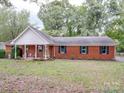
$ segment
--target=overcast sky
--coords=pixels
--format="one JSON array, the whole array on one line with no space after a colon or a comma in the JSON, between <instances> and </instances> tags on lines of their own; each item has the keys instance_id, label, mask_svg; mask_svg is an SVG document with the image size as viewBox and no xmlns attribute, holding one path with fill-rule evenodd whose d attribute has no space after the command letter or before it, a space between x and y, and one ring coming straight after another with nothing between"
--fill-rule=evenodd
<instances>
[{"instance_id":1,"label":"overcast sky","mask_svg":"<svg viewBox=\"0 0 124 93\"><path fill-rule=\"evenodd\" d=\"M15 7L17 11L21 11L21 10L25 9L30 12L30 18L29 19L32 24L37 24L38 27L43 28L43 26L42 22L38 19L37 14L40 8L40 7L35 4L36 3L31 3L27 1L25 2L22 0L10 0ZM70 3L76 5L81 5L82 4L84 0L69 0ZM41 0L42 2L45 0ZM51 1L53 0L48 0Z\"/></svg>"}]
</instances>

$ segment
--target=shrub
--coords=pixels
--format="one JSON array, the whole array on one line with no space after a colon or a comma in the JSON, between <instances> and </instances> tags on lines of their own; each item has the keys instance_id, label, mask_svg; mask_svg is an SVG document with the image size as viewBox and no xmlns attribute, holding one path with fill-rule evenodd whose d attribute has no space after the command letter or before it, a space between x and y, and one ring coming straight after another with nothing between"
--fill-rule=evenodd
<instances>
[{"instance_id":1,"label":"shrub","mask_svg":"<svg viewBox=\"0 0 124 93\"><path fill-rule=\"evenodd\" d=\"M11 57L14 58L15 58L15 48L14 46L11 53ZM18 47L16 49L16 56L19 57L20 53L20 51Z\"/></svg>"},{"instance_id":2,"label":"shrub","mask_svg":"<svg viewBox=\"0 0 124 93\"><path fill-rule=\"evenodd\" d=\"M4 58L5 56L5 50L1 49L0 50L0 58Z\"/></svg>"}]
</instances>

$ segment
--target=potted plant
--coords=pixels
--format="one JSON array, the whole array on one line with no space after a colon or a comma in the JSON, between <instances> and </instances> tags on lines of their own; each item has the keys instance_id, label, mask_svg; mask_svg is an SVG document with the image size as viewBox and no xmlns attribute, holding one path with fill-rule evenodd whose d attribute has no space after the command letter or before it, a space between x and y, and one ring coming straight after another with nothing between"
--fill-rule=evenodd
<instances>
[{"instance_id":1,"label":"potted plant","mask_svg":"<svg viewBox=\"0 0 124 93\"><path fill-rule=\"evenodd\" d=\"M72 60L74 60L74 54L72 54L71 57Z\"/></svg>"}]
</instances>

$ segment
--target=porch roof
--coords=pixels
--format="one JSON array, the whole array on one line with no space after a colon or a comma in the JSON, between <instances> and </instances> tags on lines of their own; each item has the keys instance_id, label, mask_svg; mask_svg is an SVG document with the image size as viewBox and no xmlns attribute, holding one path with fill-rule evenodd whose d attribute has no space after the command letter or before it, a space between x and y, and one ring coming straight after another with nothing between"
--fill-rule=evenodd
<instances>
[{"instance_id":1,"label":"porch roof","mask_svg":"<svg viewBox=\"0 0 124 93\"><path fill-rule=\"evenodd\" d=\"M51 39L50 40L51 36L49 36L42 32L37 30L37 29L34 28L30 26L28 26L24 31L13 40L12 41L10 44L15 45L40 45L53 44L52 40Z\"/></svg>"}]
</instances>

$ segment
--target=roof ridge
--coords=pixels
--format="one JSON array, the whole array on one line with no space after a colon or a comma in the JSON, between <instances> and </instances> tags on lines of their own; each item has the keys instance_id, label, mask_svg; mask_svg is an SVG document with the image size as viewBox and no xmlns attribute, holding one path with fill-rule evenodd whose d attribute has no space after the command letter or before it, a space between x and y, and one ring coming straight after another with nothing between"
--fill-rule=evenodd
<instances>
[{"instance_id":1,"label":"roof ridge","mask_svg":"<svg viewBox=\"0 0 124 93\"><path fill-rule=\"evenodd\" d=\"M62 36L58 37L60 36L56 37L52 37L55 38L86 38L99 37L109 37L107 36L78 36L68 37L70 36L66 37L60 37Z\"/></svg>"}]
</instances>

